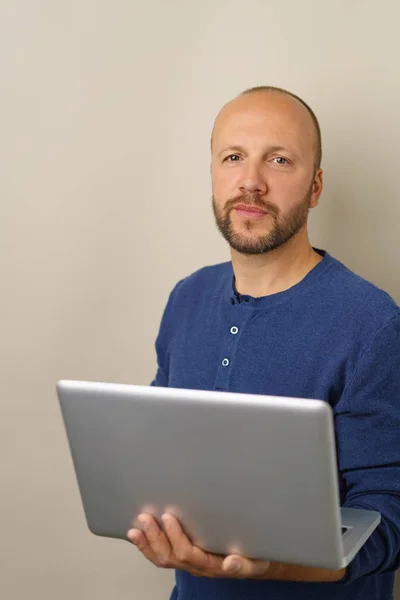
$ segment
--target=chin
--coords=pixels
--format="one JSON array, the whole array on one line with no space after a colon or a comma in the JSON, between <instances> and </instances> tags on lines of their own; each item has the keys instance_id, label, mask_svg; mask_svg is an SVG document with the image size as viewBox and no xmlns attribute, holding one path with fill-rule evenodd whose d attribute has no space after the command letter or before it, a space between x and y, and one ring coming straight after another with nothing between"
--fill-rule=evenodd
<instances>
[{"instance_id":1,"label":"chin","mask_svg":"<svg viewBox=\"0 0 400 600\"><path fill-rule=\"evenodd\" d=\"M262 233L258 232L256 233L253 231L245 231L242 230L238 231L233 231L233 236L238 243L246 245L247 244L256 245L263 241L268 235L269 231L262 232Z\"/></svg>"},{"instance_id":2,"label":"chin","mask_svg":"<svg viewBox=\"0 0 400 600\"><path fill-rule=\"evenodd\" d=\"M234 240L232 240L233 244L230 244L233 249L244 254L258 254L257 250L260 246L260 240L257 238L248 238L250 237L245 238L241 236L235 236Z\"/></svg>"}]
</instances>

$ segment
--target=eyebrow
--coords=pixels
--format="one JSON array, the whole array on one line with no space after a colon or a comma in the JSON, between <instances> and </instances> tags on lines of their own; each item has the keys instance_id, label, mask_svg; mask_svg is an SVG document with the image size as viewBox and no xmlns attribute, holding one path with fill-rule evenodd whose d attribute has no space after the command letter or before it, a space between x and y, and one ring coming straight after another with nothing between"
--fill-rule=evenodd
<instances>
[{"instance_id":1,"label":"eyebrow","mask_svg":"<svg viewBox=\"0 0 400 600\"><path fill-rule=\"evenodd\" d=\"M275 146L271 146L267 148L266 153L285 152L297 158L299 156L294 152L282 146L276 145ZM228 151L233 152L245 152L245 150L242 146L238 145L230 145L223 148L218 152L217 156L220 156Z\"/></svg>"}]
</instances>

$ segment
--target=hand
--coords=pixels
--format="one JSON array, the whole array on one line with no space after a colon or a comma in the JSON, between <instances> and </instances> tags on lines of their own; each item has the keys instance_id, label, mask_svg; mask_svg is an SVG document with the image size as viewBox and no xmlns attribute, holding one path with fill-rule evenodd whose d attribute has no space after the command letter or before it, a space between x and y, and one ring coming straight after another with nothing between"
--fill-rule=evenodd
<instances>
[{"instance_id":1,"label":"hand","mask_svg":"<svg viewBox=\"0 0 400 600\"><path fill-rule=\"evenodd\" d=\"M267 574L270 563L258 560L251 560L238 555L222 556L205 552L191 543L176 518L170 514L163 514L162 521L165 532L160 527L155 518L148 514L140 514L137 521L143 530L133 528L127 533L128 538L142 553L145 557L158 567L184 570L196 576L202 577L219 578L262 579L267 578Z\"/></svg>"}]
</instances>

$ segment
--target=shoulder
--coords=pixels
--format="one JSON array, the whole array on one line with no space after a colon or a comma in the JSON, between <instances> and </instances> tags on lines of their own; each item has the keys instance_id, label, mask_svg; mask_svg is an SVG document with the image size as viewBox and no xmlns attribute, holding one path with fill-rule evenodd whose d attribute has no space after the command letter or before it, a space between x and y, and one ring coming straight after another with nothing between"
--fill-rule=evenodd
<instances>
[{"instance_id":1,"label":"shoulder","mask_svg":"<svg viewBox=\"0 0 400 600\"><path fill-rule=\"evenodd\" d=\"M231 261L217 264L204 267L190 274L178 282L171 294L175 300L180 300L186 298L195 296L198 298L205 293L209 296L219 293L225 286L231 284L233 273Z\"/></svg>"},{"instance_id":2,"label":"shoulder","mask_svg":"<svg viewBox=\"0 0 400 600\"><path fill-rule=\"evenodd\" d=\"M357 274L338 260L329 256L331 268L326 271L325 286L330 296L334 301L336 305L344 315L356 317L361 322L368 322L372 329L378 329L393 320L394 322L400 320L400 308L391 296L385 291L370 281Z\"/></svg>"},{"instance_id":3,"label":"shoulder","mask_svg":"<svg viewBox=\"0 0 400 600\"><path fill-rule=\"evenodd\" d=\"M158 341L160 345L162 338L168 337L175 332L178 326L184 326L202 311L207 310L214 310L215 302L232 283L233 272L231 263L228 262L204 267L190 274L179 281L172 290L169 295L168 300L163 313Z\"/></svg>"}]
</instances>

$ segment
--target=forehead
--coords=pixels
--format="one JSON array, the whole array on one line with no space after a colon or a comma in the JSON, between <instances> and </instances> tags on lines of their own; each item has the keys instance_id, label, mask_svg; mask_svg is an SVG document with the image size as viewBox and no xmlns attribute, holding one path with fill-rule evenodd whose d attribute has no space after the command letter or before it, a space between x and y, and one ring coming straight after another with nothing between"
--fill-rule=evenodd
<instances>
[{"instance_id":1,"label":"forehead","mask_svg":"<svg viewBox=\"0 0 400 600\"><path fill-rule=\"evenodd\" d=\"M238 97L226 105L220 112L215 121L212 139L212 148L213 154L219 152L221 148L227 145L246 145L265 147L277 145L305 156L314 152L315 148L315 128L311 117L305 107L295 99L282 94L261 92Z\"/></svg>"}]
</instances>

